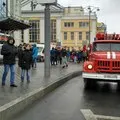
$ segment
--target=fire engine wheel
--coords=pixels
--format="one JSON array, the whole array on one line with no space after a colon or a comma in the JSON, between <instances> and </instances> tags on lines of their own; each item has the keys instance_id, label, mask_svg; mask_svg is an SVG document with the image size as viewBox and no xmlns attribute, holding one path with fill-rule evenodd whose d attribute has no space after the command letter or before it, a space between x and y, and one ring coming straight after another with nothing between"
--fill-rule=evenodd
<instances>
[{"instance_id":1,"label":"fire engine wheel","mask_svg":"<svg viewBox=\"0 0 120 120\"><path fill-rule=\"evenodd\" d=\"M86 89L90 88L94 88L96 84L96 81L92 79L84 78L84 88Z\"/></svg>"},{"instance_id":2,"label":"fire engine wheel","mask_svg":"<svg viewBox=\"0 0 120 120\"><path fill-rule=\"evenodd\" d=\"M120 92L120 82L117 82L117 90L119 90Z\"/></svg>"}]
</instances>

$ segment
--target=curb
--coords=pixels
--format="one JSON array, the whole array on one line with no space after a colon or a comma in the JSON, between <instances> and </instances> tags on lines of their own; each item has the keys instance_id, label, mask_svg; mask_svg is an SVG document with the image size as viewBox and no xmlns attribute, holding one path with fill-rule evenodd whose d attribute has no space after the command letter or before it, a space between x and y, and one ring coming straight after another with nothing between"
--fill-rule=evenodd
<instances>
[{"instance_id":1,"label":"curb","mask_svg":"<svg viewBox=\"0 0 120 120\"><path fill-rule=\"evenodd\" d=\"M108 116L100 115L96 115L89 109L83 109L79 110L81 111L83 115L86 120L120 120L120 117Z\"/></svg>"},{"instance_id":2,"label":"curb","mask_svg":"<svg viewBox=\"0 0 120 120\"><path fill-rule=\"evenodd\" d=\"M23 110L28 106L38 99L39 99L46 95L55 89L63 84L69 80L82 74L82 71L75 71L75 72L68 74L63 77L61 77L54 82L49 85L45 87L42 87L33 91L22 96L18 98L17 99L10 102L0 107L0 120L4 120L11 119L9 118Z\"/></svg>"}]
</instances>

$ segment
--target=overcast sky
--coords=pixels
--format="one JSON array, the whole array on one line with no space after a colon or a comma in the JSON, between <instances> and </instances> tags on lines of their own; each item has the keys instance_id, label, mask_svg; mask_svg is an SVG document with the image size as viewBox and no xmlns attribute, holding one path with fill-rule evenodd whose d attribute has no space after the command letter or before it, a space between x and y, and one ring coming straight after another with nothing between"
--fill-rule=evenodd
<instances>
[{"instance_id":1,"label":"overcast sky","mask_svg":"<svg viewBox=\"0 0 120 120\"><path fill-rule=\"evenodd\" d=\"M116 32L116 33L120 33L120 14L119 16L120 12L120 0L58 0L58 3L66 7L69 6L81 6L85 7L90 5L91 6L99 7L100 9L100 10L98 13L97 11L98 19L100 22L104 22L107 26L107 31L111 33Z\"/></svg>"}]
</instances>

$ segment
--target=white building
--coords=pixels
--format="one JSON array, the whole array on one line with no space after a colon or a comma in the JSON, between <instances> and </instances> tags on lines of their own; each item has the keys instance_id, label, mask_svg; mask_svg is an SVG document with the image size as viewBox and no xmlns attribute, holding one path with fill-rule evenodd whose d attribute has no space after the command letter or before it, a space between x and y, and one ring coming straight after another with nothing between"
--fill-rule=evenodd
<instances>
[{"instance_id":1,"label":"white building","mask_svg":"<svg viewBox=\"0 0 120 120\"><path fill-rule=\"evenodd\" d=\"M51 10L51 42L55 43L60 42L61 42L63 46L74 47L79 47L83 45L88 43L89 31L89 15L85 13L84 12L83 8L80 6L78 7L68 7L58 8L52 7ZM31 7L31 0L7 0L8 9L7 7L8 16L11 16L16 18L20 20L24 20L25 22L29 22L31 26L31 28L23 31L18 31L14 32L14 37L17 45L24 42L27 43L44 43L44 7L39 5L35 6L35 8L32 12ZM93 41L96 34L97 22L97 18L95 14L93 15L91 15L90 25L91 37L91 42ZM65 25L68 24L68 26ZM70 25L72 24L73 26ZM67 40L66 38L67 36ZM81 41L80 39L81 37Z\"/></svg>"},{"instance_id":2,"label":"white building","mask_svg":"<svg viewBox=\"0 0 120 120\"><path fill-rule=\"evenodd\" d=\"M61 42L63 46L74 47L80 47L84 44L88 44L88 39L87 41L89 34L88 36L89 30L89 15L85 13L84 12L82 8L83 7L68 7L66 8L53 10L52 8L51 13L51 42ZM31 42L33 43L35 42L40 43L44 43L44 10L42 7L42 10L37 10L31 11L30 9L28 10L22 10L22 17L30 23L32 27L31 28L24 31L22 37L22 41L27 43ZM91 19L90 21L91 29L90 27L91 35L91 42L93 41L96 34L97 20L97 18L95 14L92 14L90 18ZM66 26L63 25L67 22L69 25L69 23L73 23L74 25L74 27L69 27L68 25L68 29ZM68 32L68 39L66 40L64 40L64 35L62 35L66 32ZM70 36L70 32L73 32L74 34L74 40L71 41ZM82 41L78 40L79 38L78 32L82 32ZM79 23L83 23L83 25L84 26L79 27ZM87 24L84 25L84 22L85 23Z\"/></svg>"}]
</instances>

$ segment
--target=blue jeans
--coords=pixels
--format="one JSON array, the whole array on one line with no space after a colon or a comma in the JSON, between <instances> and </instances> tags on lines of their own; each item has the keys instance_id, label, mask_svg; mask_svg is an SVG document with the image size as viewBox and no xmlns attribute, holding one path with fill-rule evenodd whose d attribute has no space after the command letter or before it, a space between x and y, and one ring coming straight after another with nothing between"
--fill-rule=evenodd
<instances>
[{"instance_id":1,"label":"blue jeans","mask_svg":"<svg viewBox=\"0 0 120 120\"><path fill-rule=\"evenodd\" d=\"M30 79L30 70L28 70L22 69L21 74L21 79L23 82L25 75L25 71L26 73L26 77L28 82Z\"/></svg>"},{"instance_id":2,"label":"blue jeans","mask_svg":"<svg viewBox=\"0 0 120 120\"><path fill-rule=\"evenodd\" d=\"M9 64L4 64L4 72L2 78L2 84L5 84L6 78L9 71L9 67L10 69L10 83L11 85L14 84L15 76L15 65L14 64L8 65Z\"/></svg>"},{"instance_id":3,"label":"blue jeans","mask_svg":"<svg viewBox=\"0 0 120 120\"><path fill-rule=\"evenodd\" d=\"M37 66L37 58L33 58L33 66L31 66L36 68Z\"/></svg>"}]
</instances>

